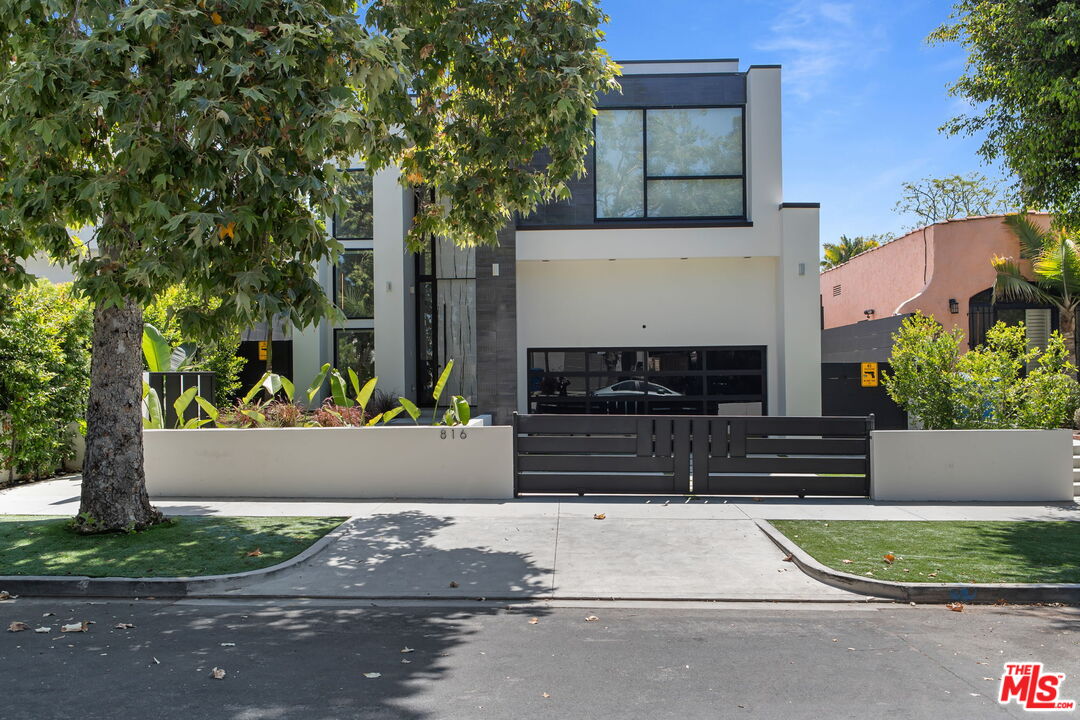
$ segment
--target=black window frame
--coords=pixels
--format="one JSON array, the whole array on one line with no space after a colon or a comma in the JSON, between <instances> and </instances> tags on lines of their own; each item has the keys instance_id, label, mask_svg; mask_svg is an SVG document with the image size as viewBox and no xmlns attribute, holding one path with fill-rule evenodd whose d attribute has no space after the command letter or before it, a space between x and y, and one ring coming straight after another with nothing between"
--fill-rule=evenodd
<instances>
[{"instance_id":1,"label":"black window frame","mask_svg":"<svg viewBox=\"0 0 1080 720\"><path fill-rule=\"evenodd\" d=\"M643 213L642 217L624 218L599 216L597 212L598 199L596 162L599 154L599 148L594 149L592 170L593 198L593 223L629 224L655 221L666 222L730 222L747 220L747 159L746 104L703 104L694 106L674 105L625 106L620 105L600 107L596 112L637 110L641 112L642 120L642 191ZM736 109L740 110L741 134L741 157L742 171L739 175L651 176L648 169L648 111L653 110L705 110L709 109ZM653 216L649 214L648 189L649 181L676 180L728 180L741 179L742 213L735 215L689 216ZM593 136L596 137L596 117L593 121Z\"/></svg>"},{"instance_id":2,"label":"black window frame","mask_svg":"<svg viewBox=\"0 0 1080 720\"><path fill-rule=\"evenodd\" d=\"M427 238L424 251L414 253L415 309L415 351L417 387L417 404L422 407L433 405L434 401L431 396L439 371L440 358L439 353L438 281L436 273L436 244L434 238ZM424 353L420 352L425 345L423 314L427 310L431 316L431 336L425 340L431 349L431 365L430 372L425 371L424 362ZM430 307L425 308L423 286L429 287ZM425 256L430 257L430 267L425 272L424 264Z\"/></svg>"},{"instance_id":3,"label":"black window frame","mask_svg":"<svg viewBox=\"0 0 1080 720\"><path fill-rule=\"evenodd\" d=\"M372 208L372 216L371 235L367 237L362 237L342 236L338 234L338 213L335 211L332 217L331 237L336 240L341 241L374 241L374 198L373 175L368 172L366 168L350 168L344 171L348 174L366 174L371 178L372 186L371 196Z\"/></svg>"},{"instance_id":4,"label":"black window frame","mask_svg":"<svg viewBox=\"0 0 1080 720\"><path fill-rule=\"evenodd\" d=\"M684 395L688 402L701 402L707 410L709 403L761 402L761 415L769 415L768 350L766 345L684 346L634 346L567 347L527 347L526 352L526 404L530 411L538 398L547 406L581 406L583 414L612 414L608 412L593 413L593 404L607 403L609 407L613 400L595 399L590 390L592 379L625 376L615 382L640 379L646 383L662 384L663 377L701 377L702 392L698 395ZM533 378L533 353L583 353L585 360L584 369L559 372L560 377L582 378L585 394L570 396L534 395L532 390ZM761 377L761 395L727 395L708 394L709 377L757 376ZM709 368L708 355L709 351L754 351L760 353L760 368L731 368L716 370ZM698 352L700 360L698 369L649 370L649 354L666 353ZM611 371L604 368L592 368L593 357L604 353L643 353L644 367L640 370ZM647 392L641 401L642 411L634 414L650 414L650 403L671 403L672 399L659 395L650 396Z\"/></svg>"},{"instance_id":5,"label":"black window frame","mask_svg":"<svg viewBox=\"0 0 1080 720\"><path fill-rule=\"evenodd\" d=\"M354 332L363 332L370 333L372 337L372 343L376 343L376 333L374 327L345 327L333 329L333 346L332 350L333 358L333 367L340 372L345 372L345 368L342 368L339 356L339 344L338 340L341 333ZM373 360L372 371L370 377L361 377L359 378L362 383L366 382L377 375L377 369Z\"/></svg>"},{"instance_id":6,"label":"black window frame","mask_svg":"<svg viewBox=\"0 0 1080 720\"><path fill-rule=\"evenodd\" d=\"M374 298L375 294L374 275L374 271L372 276L371 299L371 314L366 316L359 315L355 316L346 314L342 301L342 288L340 283L341 273L341 267L340 263L333 265L333 298L335 306L344 313L347 320L374 320ZM341 258L350 253L369 253L371 257L373 269L375 260L374 252L374 248L345 248L341 253Z\"/></svg>"}]
</instances>

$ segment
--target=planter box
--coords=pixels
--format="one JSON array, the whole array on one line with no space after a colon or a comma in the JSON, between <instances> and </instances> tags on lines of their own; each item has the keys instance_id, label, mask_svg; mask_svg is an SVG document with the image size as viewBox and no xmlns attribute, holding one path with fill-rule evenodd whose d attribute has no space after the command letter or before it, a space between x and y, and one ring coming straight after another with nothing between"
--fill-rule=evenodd
<instances>
[{"instance_id":1,"label":"planter box","mask_svg":"<svg viewBox=\"0 0 1080 720\"><path fill-rule=\"evenodd\" d=\"M367 498L507 499L513 497L513 439L511 426L476 426L448 428L405 426L387 426L367 428L306 428L146 430L144 435L147 487L152 497Z\"/></svg>"},{"instance_id":2,"label":"planter box","mask_svg":"<svg viewBox=\"0 0 1080 720\"><path fill-rule=\"evenodd\" d=\"M872 432L872 466L871 499L884 501L1025 502L1069 502L1073 501L1072 458L1072 430L886 430Z\"/></svg>"}]
</instances>

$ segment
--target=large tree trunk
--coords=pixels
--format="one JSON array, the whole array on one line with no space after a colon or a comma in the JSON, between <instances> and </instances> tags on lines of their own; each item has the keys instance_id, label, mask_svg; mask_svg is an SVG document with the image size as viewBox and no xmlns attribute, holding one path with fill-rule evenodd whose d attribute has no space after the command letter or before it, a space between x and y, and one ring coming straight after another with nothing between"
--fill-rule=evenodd
<instances>
[{"instance_id":1,"label":"large tree trunk","mask_svg":"<svg viewBox=\"0 0 1080 720\"><path fill-rule=\"evenodd\" d=\"M1065 342L1069 361L1074 367L1077 367L1076 338L1075 333L1076 317L1074 308L1059 308L1059 328Z\"/></svg>"},{"instance_id":2,"label":"large tree trunk","mask_svg":"<svg viewBox=\"0 0 1080 720\"><path fill-rule=\"evenodd\" d=\"M75 523L77 531L89 533L138 530L162 521L163 515L150 504L145 484L142 432L141 394L142 386L141 339L143 327L142 307L128 301L121 307L95 308L92 348L91 383L87 416L86 454L83 475L80 511Z\"/></svg>"}]
</instances>

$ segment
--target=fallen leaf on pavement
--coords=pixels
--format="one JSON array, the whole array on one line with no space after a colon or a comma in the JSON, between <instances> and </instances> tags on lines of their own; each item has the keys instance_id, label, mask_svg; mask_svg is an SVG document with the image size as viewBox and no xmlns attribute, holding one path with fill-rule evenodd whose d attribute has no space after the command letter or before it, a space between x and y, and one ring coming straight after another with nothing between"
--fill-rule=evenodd
<instances>
[{"instance_id":1,"label":"fallen leaf on pavement","mask_svg":"<svg viewBox=\"0 0 1080 720\"><path fill-rule=\"evenodd\" d=\"M543 698L550 698L551 696L549 693L545 692L541 694Z\"/></svg>"},{"instance_id":2,"label":"fallen leaf on pavement","mask_svg":"<svg viewBox=\"0 0 1080 720\"><path fill-rule=\"evenodd\" d=\"M594 514L593 519L599 520L603 520L607 517L605 513L598 513Z\"/></svg>"},{"instance_id":3,"label":"fallen leaf on pavement","mask_svg":"<svg viewBox=\"0 0 1080 720\"><path fill-rule=\"evenodd\" d=\"M590 615L585 618L585 622L595 622L599 620L600 619L596 616L594 615Z\"/></svg>"},{"instance_id":4,"label":"fallen leaf on pavement","mask_svg":"<svg viewBox=\"0 0 1080 720\"><path fill-rule=\"evenodd\" d=\"M19 596L17 596L12 594L5 590L0 591L0 601L6 601L13 600Z\"/></svg>"},{"instance_id":5,"label":"fallen leaf on pavement","mask_svg":"<svg viewBox=\"0 0 1080 720\"><path fill-rule=\"evenodd\" d=\"M783 559L783 561L788 562L793 562L794 558L793 554L787 554Z\"/></svg>"},{"instance_id":6,"label":"fallen leaf on pavement","mask_svg":"<svg viewBox=\"0 0 1080 720\"><path fill-rule=\"evenodd\" d=\"M223 642L219 644L222 647L235 647L235 643L231 642Z\"/></svg>"},{"instance_id":7,"label":"fallen leaf on pavement","mask_svg":"<svg viewBox=\"0 0 1080 720\"><path fill-rule=\"evenodd\" d=\"M152 659L153 663L159 665L161 664L159 660L155 657L152 657Z\"/></svg>"},{"instance_id":8,"label":"fallen leaf on pavement","mask_svg":"<svg viewBox=\"0 0 1080 720\"><path fill-rule=\"evenodd\" d=\"M401 664L411 664L412 661L408 660L409 659L402 658L401 660Z\"/></svg>"},{"instance_id":9,"label":"fallen leaf on pavement","mask_svg":"<svg viewBox=\"0 0 1080 720\"><path fill-rule=\"evenodd\" d=\"M118 623L113 627L116 629L130 629L136 627L131 623Z\"/></svg>"},{"instance_id":10,"label":"fallen leaf on pavement","mask_svg":"<svg viewBox=\"0 0 1080 720\"><path fill-rule=\"evenodd\" d=\"M19 621L14 621L9 624L8 629L7 627L8 632L18 632L28 630L31 628L27 623Z\"/></svg>"},{"instance_id":11,"label":"fallen leaf on pavement","mask_svg":"<svg viewBox=\"0 0 1080 720\"><path fill-rule=\"evenodd\" d=\"M964 608L964 604L960 602L950 602L945 606L950 610L956 612L962 612Z\"/></svg>"},{"instance_id":12,"label":"fallen leaf on pavement","mask_svg":"<svg viewBox=\"0 0 1080 720\"><path fill-rule=\"evenodd\" d=\"M263 553L259 547L253 550L246 553L246 557L260 557Z\"/></svg>"},{"instance_id":13,"label":"fallen leaf on pavement","mask_svg":"<svg viewBox=\"0 0 1080 720\"><path fill-rule=\"evenodd\" d=\"M36 633L47 633L51 632L51 627L45 626L41 626L43 627L38 627L34 629L35 634Z\"/></svg>"},{"instance_id":14,"label":"fallen leaf on pavement","mask_svg":"<svg viewBox=\"0 0 1080 720\"><path fill-rule=\"evenodd\" d=\"M1005 606L1009 605L1008 601L1007 601L1003 598L999 598L995 603L995 605L1000 606Z\"/></svg>"},{"instance_id":15,"label":"fallen leaf on pavement","mask_svg":"<svg viewBox=\"0 0 1080 720\"><path fill-rule=\"evenodd\" d=\"M74 632L86 632L89 627L89 622L85 621L63 625L61 627L61 632L65 633Z\"/></svg>"},{"instance_id":16,"label":"fallen leaf on pavement","mask_svg":"<svg viewBox=\"0 0 1080 720\"><path fill-rule=\"evenodd\" d=\"M404 654L407 653L411 653L415 650L406 646L402 648L400 652Z\"/></svg>"},{"instance_id":17,"label":"fallen leaf on pavement","mask_svg":"<svg viewBox=\"0 0 1080 720\"><path fill-rule=\"evenodd\" d=\"M363 674L365 678L373 679L381 677L381 673L373 672L369 672Z\"/></svg>"},{"instance_id":18,"label":"fallen leaf on pavement","mask_svg":"<svg viewBox=\"0 0 1080 720\"><path fill-rule=\"evenodd\" d=\"M537 622L539 622L538 618L532 617L533 618L529 618L527 622L534 625L539 623Z\"/></svg>"},{"instance_id":19,"label":"fallen leaf on pavement","mask_svg":"<svg viewBox=\"0 0 1080 720\"><path fill-rule=\"evenodd\" d=\"M882 557L886 563L891 564L895 562L896 556L892 553L887 553Z\"/></svg>"},{"instance_id":20,"label":"fallen leaf on pavement","mask_svg":"<svg viewBox=\"0 0 1080 720\"><path fill-rule=\"evenodd\" d=\"M226 672L223 668L213 667L210 676L213 679L220 680L226 676Z\"/></svg>"},{"instance_id":21,"label":"fallen leaf on pavement","mask_svg":"<svg viewBox=\"0 0 1080 720\"><path fill-rule=\"evenodd\" d=\"M455 581L451 581L449 584L450 589L451 588L458 588L460 584Z\"/></svg>"}]
</instances>

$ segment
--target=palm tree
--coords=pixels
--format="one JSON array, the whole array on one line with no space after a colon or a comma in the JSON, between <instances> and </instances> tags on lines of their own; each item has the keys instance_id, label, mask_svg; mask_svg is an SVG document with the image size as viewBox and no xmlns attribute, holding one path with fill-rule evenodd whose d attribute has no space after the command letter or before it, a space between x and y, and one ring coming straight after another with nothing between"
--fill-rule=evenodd
<instances>
[{"instance_id":1,"label":"palm tree","mask_svg":"<svg viewBox=\"0 0 1080 720\"><path fill-rule=\"evenodd\" d=\"M1034 280L1028 280L1022 273L1018 262L1014 259L995 256L990 262L997 272L994 288L994 299L1046 304L1056 307L1059 312L1059 326L1069 354L1069 362L1076 366L1075 322L1077 309L1080 304L1080 251L1075 240L1064 229L1054 228L1044 230L1037 226L1025 215L1015 214L1006 217L1005 222L1018 238L1020 246L1020 258L1032 261Z\"/></svg>"},{"instance_id":2,"label":"palm tree","mask_svg":"<svg viewBox=\"0 0 1080 720\"><path fill-rule=\"evenodd\" d=\"M823 243L824 259L819 263L823 269L833 268L850 260L857 255L871 249L879 246L879 242L875 239L863 237L850 238L842 234L838 243Z\"/></svg>"}]
</instances>

